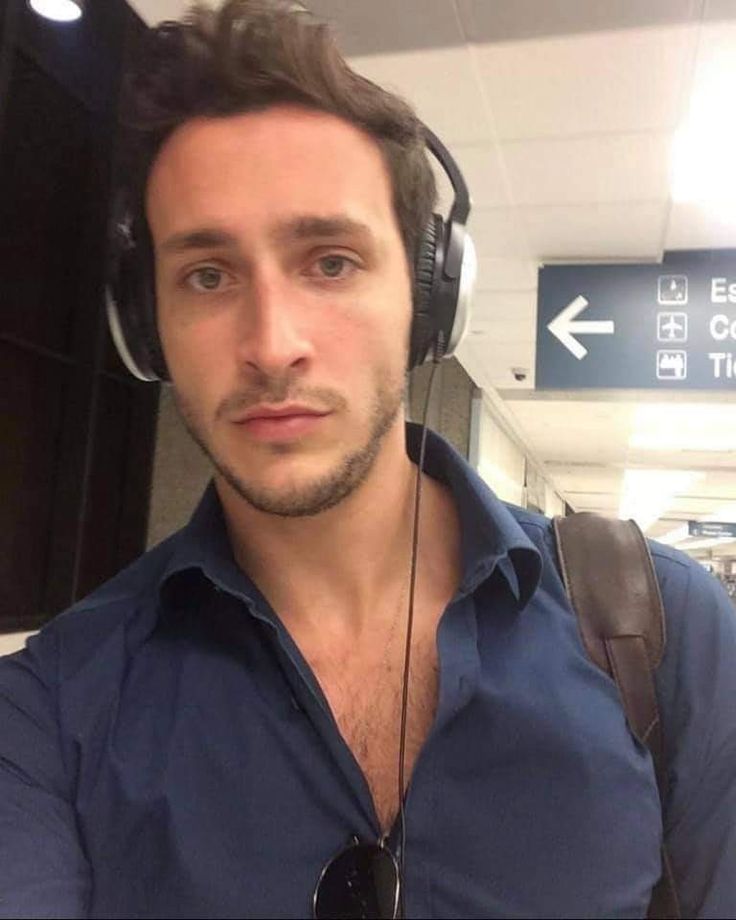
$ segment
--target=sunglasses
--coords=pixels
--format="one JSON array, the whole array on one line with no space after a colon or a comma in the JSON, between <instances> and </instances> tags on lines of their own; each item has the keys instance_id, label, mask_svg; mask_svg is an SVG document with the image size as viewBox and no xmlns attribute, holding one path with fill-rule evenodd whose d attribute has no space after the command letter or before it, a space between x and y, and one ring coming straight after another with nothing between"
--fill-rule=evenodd
<instances>
[{"instance_id":1,"label":"sunglasses","mask_svg":"<svg viewBox=\"0 0 736 920\"><path fill-rule=\"evenodd\" d=\"M400 916L400 876L398 863L392 852L383 844L363 844L354 836L348 845L324 866L314 891L313 908L315 920L369 920L397 920Z\"/></svg>"}]
</instances>

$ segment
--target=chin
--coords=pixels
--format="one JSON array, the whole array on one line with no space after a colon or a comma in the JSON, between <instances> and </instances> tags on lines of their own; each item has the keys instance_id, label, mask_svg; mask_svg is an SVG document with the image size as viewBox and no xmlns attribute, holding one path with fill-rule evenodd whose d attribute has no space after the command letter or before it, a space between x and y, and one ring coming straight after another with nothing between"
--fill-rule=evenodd
<instances>
[{"instance_id":1,"label":"chin","mask_svg":"<svg viewBox=\"0 0 736 920\"><path fill-rule=\"evenodd\" d=\"M316 515L335 507L357 492L369 476L391 425L384 418L384 424L372 428L360 444L346 448L336 455L330 451L320 451L311 456L306 451L302 456L285 451L280 458L275 452L270 459L261 454L254 463L216 464L219 472L235 493L248 504L259 511L285 517L303 517ZM266 475L254 479L248 476L248 470L255 467L267 471Z\"/></svg>"}]
</instances>

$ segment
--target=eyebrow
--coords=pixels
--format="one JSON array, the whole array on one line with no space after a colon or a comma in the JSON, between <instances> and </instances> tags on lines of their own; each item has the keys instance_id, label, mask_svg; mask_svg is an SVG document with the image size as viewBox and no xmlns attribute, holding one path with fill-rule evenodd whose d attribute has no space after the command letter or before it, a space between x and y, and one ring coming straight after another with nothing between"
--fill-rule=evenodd
<instances>
[{"instance_id":1,"label":"eyebrow","mask_svg":"<svg viewBox=\"0 0 736 920\"><path fill-rule=\"evenodd\" d=\"M274 242L283 243L311 239L331 239L347 235L372 240L374 235L368 225L343 215L327 216L301 215L278 224L268 234ZM172 254L213 247L234 248L238 245L238 238L229 231L213 227L204 227L174 234L161 244L160 251L167 254Z\"/></svg>"}]
</instances>

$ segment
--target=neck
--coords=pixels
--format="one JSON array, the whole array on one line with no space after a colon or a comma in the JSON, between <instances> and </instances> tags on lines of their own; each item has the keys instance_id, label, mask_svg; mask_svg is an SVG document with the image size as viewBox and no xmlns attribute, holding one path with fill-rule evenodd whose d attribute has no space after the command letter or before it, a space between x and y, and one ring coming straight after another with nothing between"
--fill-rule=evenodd
<instances>
[{"instance_id":1,"label":"neck","mask_svg":"<svg viewBox=\"0 0 736 920\"><path fill-rule=\"evenodd\" d=\"M388 433L371 471L362 484L341 503L313 517L295 518L281 517L255 510L218 477L214 478L223 506L236 561L260 589L285 623L303 630L326 629L358 638L377 617L390 618L396 599L409 586L417 467L406 454L403 416ZM417 588L421 572L434 575L438 560L446 557L447 534L453 532L447 523L447 497L439 484L425 476L422 486L417 569Z\"/></svg>"}]
</instances>

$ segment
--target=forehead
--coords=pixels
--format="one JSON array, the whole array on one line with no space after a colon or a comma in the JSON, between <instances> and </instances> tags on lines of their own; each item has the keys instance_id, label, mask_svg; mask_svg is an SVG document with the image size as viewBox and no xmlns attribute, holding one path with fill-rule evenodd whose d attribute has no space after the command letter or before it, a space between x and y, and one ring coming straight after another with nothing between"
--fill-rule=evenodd
<instances>
[{"instance_id":1,"label":"forehead","mask_svg":"<svg viewBox=\"0 0 736 920\"><path fill-rule=\"evenodd\" d=\"M278 222L294 213L313 214L341 212L368 224L395 224L389 173L380 148L372 138L348 122L333 115L292 106L277 106L266 110L218 118L195 118L176 129L160 149L149 174L146 197L147 212L154 239L206 218L234 226L245 221Z\"/></svg>"}]
</instances>

